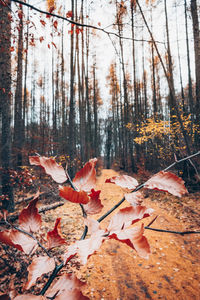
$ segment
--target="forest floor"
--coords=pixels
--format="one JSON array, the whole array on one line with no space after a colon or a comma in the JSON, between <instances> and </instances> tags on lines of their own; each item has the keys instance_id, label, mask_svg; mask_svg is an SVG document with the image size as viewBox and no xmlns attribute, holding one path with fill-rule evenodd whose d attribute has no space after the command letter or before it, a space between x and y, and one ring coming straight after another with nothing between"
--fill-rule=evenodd
<instances>
[{"instance_id":1,"label":"forest floor","mask_svg":"<svg viewBox=\"0 0 200 300\"><path fill-rule=\"evenodd\" d=\"M66 268L68 272L73 270L79 278L87 282L87 286L83 293L91 299L98 300L124 300L163 299L200 300L200 235L196 234L182 236L168 233L155 232L150 230L145 230L145 234L150 244L152 253L148 260L140 258L135 251L126 245L114 240L105 241L100 249L88 259L86 266L82 266L73 258L71 265ZM163 192L151 191L146 193L144 202L145 206L153 208L155 211L154 215L143 220L146 226L156 215L158 217L151 227L163 229L180 231L200 229L200 193L190 194L181 198L176 197ZM62 230L63 234L68 241L72 242L80 238L83 228L83 224L81 216L81 210L73 203L68 202L61 207L48 211L43 214L43 230L46 231L54 227L55 221L57 217L62 217ZM116 171L103 169L97 180L96 190L101 190L100 198L104 206L103 210L100 215L95 215L95 220L119 201L123 196L124 191L116 185L112 184L105 184L105 180L113 176L118 175ZM28 261L24 263L24 270L19 263L15 268L13 273L9 266L12 262L7 261L7 266L0 267L0 290L5 292L9 289L16 288L18 292L22 292L21 287L28 277L25 268ZM37 280L37 287L29 291L35 293L41 290L47 277ZM0 255L6 259L5 248L0 248ZM106 227L110 219L110 216L102 222L102 227ZM16 264L17 258L12 256L13 264ZM127 206L125 201L120 208ZM22 257L18 255L18 260ZM64 268L61 273L65 271Z\"/></svg>"}]
</instances>

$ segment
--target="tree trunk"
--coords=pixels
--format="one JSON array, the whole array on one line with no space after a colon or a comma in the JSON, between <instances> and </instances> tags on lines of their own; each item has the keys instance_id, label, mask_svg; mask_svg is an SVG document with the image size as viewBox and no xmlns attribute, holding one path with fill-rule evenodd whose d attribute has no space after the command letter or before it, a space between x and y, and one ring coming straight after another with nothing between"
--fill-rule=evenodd
<instances>
[{"instance_id":1,"label":"tree trunk","mask_svg":"<svg viewBox=\"0 0 200 300\"><path fill-rule=\"evenodd\" d=\"M5 42L0 44L0 97L0 101L2 120L2 124L1 128L2 132L1 139L1 153L2 173L1 177L2 181L2 193L5 197L2 202L3 209L10 211L14 211L14 204L13 191L10 179L9 169L11 164L10 159L11 161L11 56L10 52L11 42L11 25L8 17L8 13L10 13L10 1L7 1L7 6L0 6L0 20L1 18L0 27L0 41Z\"/></svg>"}]
</instances>

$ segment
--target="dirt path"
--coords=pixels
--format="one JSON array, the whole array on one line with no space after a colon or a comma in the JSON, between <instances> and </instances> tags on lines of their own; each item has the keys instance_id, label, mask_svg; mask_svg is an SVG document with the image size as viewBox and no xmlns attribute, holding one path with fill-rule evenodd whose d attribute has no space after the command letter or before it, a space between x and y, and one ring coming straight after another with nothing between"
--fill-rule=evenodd
<instances>
[{"instance_id":1,"label":"dirt path","mask_svg":"<svg viewBox=\"0 0 200 300\"><path fill-rule=\"evenodd\" d=\"M174 299L180 299L189 300L200 299L200 239L198 235L180 236L166 233L162 233L146 230L145 234L151 246L152 253L149 260L142 259L129 247L116 241L106 241L98 252L89 259L87 266L82 268L82 276L86 278L88 283L88 291L87 295L92 299L104 300L165 299L169 300ZM107 211L115 203L122 198L123 194L122 189L112 184L105 184L105 179L118 174L112 170L103 170L97 182L97 188L102 190L101 194L101 198L104 205L104 211ZM180 221L159 207L158 203L152 202L149 198L145 198L145 205L155 209L155 215L159 215L153 226L158 228L178 230L185 230L185 225L181 225ZM150 218L145 220L145 224L148 225ZM124 208L128 203L123 203ZM104 224L109 222L105 220Z\"/></svg>"}]
</instances>

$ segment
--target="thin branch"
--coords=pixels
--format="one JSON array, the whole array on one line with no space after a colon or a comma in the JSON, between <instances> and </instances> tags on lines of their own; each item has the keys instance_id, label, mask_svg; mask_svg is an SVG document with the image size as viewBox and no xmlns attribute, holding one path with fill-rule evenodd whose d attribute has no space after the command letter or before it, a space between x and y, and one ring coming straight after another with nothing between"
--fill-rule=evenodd
<instances>
[{"instance_id":1,"label":"thin branch","mask_svg":"<svg viewBox=\"0 0 200 300\"><path fill-rule=\"evenodd\" d=\"M170 233L181 235L184 236L182 235L191 234L200 234L200 231L184 231L182 232L169 230L165 230L161 229L153 228L146 226L147 227L143 227L146 229L159 232Z\"/></svg>"},{"instance_id":2,"label":"thin branch","mask_svg":"<svg viewBox=\"0 0 200 300\"><path fill-rule=\"evenodd\" d=\"M177 164L182 162L186 160L189 160L194 157L200 154L200 151L197 152L191 155L179 160L174 160L176 161L169 166L167 167L162 171L166 171L171 168Z\"/></svg>"},{"instance_id":3,"label":"thin branch","mask_svg":"<svg viewBox=\"0 0 200 300\"><path fill-rule=\"evenodd\" d=\"M125 197L123 197L116 205L107 212L101 217L96 221L101 222L103 220L109 215L125 201ZM167 171L168 170L177 164L178 164L186 160L191 159L191 158L196 156L200 154L200 151L199 151L196 153L179 160L177 160L169 166L164 169L163 171ZM136 192L144 187L147 181L137 187L132 191L131 192L131 193Z\"/></svg>"},{"instance_id":4,"label":"thin branch","mask_svg":"<svg viewBox=\"0 0 200 300\"><path fill-rule=\"evenodd\" d=\"M18 0L11 0L11 2L19 3L20 4L28 7L40 13L44 14L61 19L75 25L80 27L84 27L94 29L102 32L108 34L113 35L119 38L127 40L133 40L132 38L128 37L121 36L114 32L108 31L103 28L99 27L93 25L80 23L59 15L42 10L28 3ZM138 39L134 39L134 41L141 42L147 42L147 43L151 42L150 40ZM164 44L164 42L156 41L157 43Z\"/></svg>"}]
</instances>

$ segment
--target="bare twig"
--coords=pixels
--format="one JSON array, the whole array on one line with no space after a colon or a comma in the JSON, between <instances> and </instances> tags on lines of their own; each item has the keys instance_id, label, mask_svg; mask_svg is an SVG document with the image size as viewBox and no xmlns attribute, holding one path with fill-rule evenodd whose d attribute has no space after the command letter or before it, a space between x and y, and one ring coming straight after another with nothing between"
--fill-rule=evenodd
<instances>
[{"instance_id":1,"label":"bare twig","mask_svg":"<svg viewBox=\"0 0 200 300\"><path fill-rule=\"evenodd\" d=\"M178 232L180 231L165 230L156 228L152 228L147 226L143 228L145 228L146 229L159 232L170 233L181 235L184 236L182 235L193 234L200 234L200 231L188 231Z\"/></svg>"}]
</instances>

